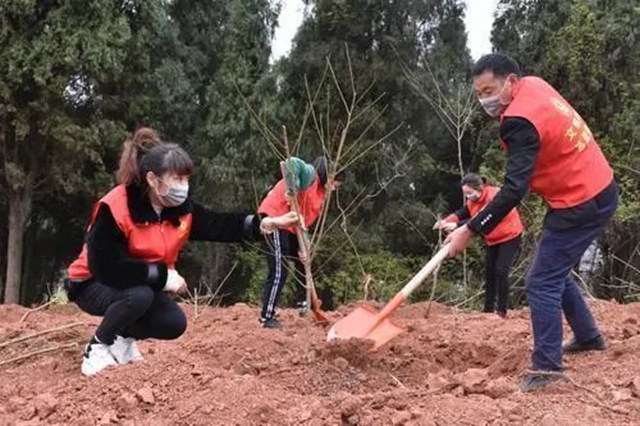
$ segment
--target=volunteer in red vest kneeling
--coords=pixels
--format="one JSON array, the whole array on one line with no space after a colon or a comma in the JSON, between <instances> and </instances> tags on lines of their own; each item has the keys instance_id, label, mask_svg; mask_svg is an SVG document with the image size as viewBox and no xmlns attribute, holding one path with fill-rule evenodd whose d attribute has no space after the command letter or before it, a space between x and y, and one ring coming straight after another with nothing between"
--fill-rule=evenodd
<instances>
[{"instance_id":1,"label":"volunteer in red vest kneeling","mask_svg":"<svg viewBox=\"0 0 640 426\"><path fill-rule=\"evenodd\" d=\"M467 224L453 231L448 237L453 257L465 248L474 233L489 234L525 196L529 188L543 197L549 207L540 241L526 282L534 339L531 372L525 375L519 386L523 392L546 386L563 377L562 353L604 349L606 344L584 299L571 274L572 267L578 264L583 254L613 216L618 204L618 189L612 169L583 119L560 94L541 78L530 76L522 77L519 66L512 58L501 54L491 54L480 58L473 69L474 87L480 102L487 113L500 120L500 140L508 155L505 183L492 201ZM562 317L563 312L573 332L573 339L563 346L562 339L563 330Z\"/></svg>"},{"instance_id":2,"label":"volunteer in red vest kneeling","mask_svg":"<svg viewBox=\"0 0 640 426\"><path fill-rule=\"evenodd\" d=\"M290 226L298 217L293 213L263 220L261 225L259 217L242 213L214 213L191 201L189 197L189 178L194 170L193 162L185 151L177 145L162 142L153 130L141 127L125 144L118 173L119 184L95 204L85 239L85 243L78 259L69 267L67 285L69 296L84 312L104 318L84 350L82 374L93 375L107 367L143 359L135 342L145 338L174 339L183 334L187 324L185 314L171 296L186 291L186 282L174 268L181 249L187 240L234 242L257 238L261 228L267 230Z\"/></svg>"},{"instance_id":3,"label":"volunteer in red vest kneeling","mask_svg":"<svg viewBox=\"0 0 640 426\"><path fill-rule=\"evenodd\" d=\"M299 212L307 229L315 223L322 211L324 202L329 191L337 190L345 180L345 172L338 173L335 177L328 176L328 165L326 157L317 157L312 166L295 157L286 160L284 167L286 171L290 169L293 182L286 182L282 178L267 195L260 205L259 210L260 215L264 217L280 217L291 210L288 187L293 189L297 194L297 201ZM281 324L276 318L276 309L288 274L289 260L294 262L294 272L296 284L294 293L301 311L310 308L305 306L304 270L300 260L298 240L296 234L296 225L281 230L277 229L267 235L265 248L268 268L268 276L263 288L261 322L264 328L281 328Z\"/></svg>"},{"instance_id":4,"label":"volunteer in red vest kneeling","mask_svg":"<svg viewBox=\"0 0 640 426\"><path fill-rule=\"evenodd\" d=\"M518 211L514 208L492 231L484 235L486 247L485 272L485 299L484 312L494 312L497 292L497 313L505 319L507 313L509 292L509 273L520 247L523 227ZM486 184L486 180L477 174L469 173L462 180L462 189L466 202L464 206L454 213L435 225L433 229L441 229L447 232L451 232L459 227L464 225L490 203L498 192L499 188Z\"/></svg>"}]
</instances>

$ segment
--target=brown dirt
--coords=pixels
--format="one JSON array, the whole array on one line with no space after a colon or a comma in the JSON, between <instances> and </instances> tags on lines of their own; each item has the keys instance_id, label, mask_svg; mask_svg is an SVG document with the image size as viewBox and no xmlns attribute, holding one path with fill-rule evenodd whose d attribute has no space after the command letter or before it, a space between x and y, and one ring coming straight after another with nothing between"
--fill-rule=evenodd
<instances>
[{"instance_id":1,"label":"brown dirt","mask_svg":"<svg viewBox=\"0 0 640 426\"><path fill-rule=\"evenodd\" d=\"M596 425L640 425L640 304L620 305L602 300L593 304L594 312L612 347L606 351L564 358L569 376L586 389L563 382L529 395L514 391L519 377L529 366L531 340L528 310L514 311L507 320L488 314L455 312L442 305L433 304L428 318L426 302L400 309L394 320L410 329L376 352L370 353L366 342L325 343L326 330L286 309L280 317L287 327L284 331L259 328L257 309L242 304L227 308L201 309L195 322L192 307L184 306L191 323L185 336L174 342L148 341L141 344L145 362L114 368L90 379L80 375L80 347L75 347L0 366L0 425L31 425L42 424L75 425L111 424L132 425L378 425L554 425L563 424ZM69 306L34 313L21 323L25 309L14 306L0 306L0 343L30 333L83 320L87 325L0 348L0 362L42 348L86 341L99 321ZM336 320L352 308L344 307L332 314Z\"/></svg>"}]
</instances>

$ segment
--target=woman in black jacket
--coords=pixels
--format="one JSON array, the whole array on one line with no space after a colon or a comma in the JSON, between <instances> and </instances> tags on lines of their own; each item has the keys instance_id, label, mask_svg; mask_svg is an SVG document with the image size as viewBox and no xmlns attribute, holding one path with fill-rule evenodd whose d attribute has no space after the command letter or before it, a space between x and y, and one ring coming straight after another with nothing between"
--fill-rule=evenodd
<instances>
[{"instance_id":1,"label":"woman in black jacket","mask_svg":"<svg viewBox=\"0 0 640 426\"><path fill-rule=\"evenodd\" d=\"M82 253L69 268L68 288L70 297L84 312L104 317L92 339L85 347L82 368L83 375L93 375L107 367L143 359L135 342L145 338L174 339L183 334L186 328L186 317L171 295L183 293L186 289L186 282L175 269L175 263L181 249L187 240L234 242L257 238L261 231L269 232L278 227L288 227L297 221L296 215L291 213L278 217L261 219L256 215L241 213L215 213L191 201L189 197L189 179L195 167L188 154L176 144L163 143L153 129L141 128L125 142L118 173L119 184L95 204Z\"/></svg>"}]
</instances>

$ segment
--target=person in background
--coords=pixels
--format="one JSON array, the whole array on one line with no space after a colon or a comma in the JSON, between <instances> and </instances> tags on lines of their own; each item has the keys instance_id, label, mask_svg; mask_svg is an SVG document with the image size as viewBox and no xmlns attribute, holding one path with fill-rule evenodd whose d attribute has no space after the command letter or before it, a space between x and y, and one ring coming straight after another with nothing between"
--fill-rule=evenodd
<instances>
[{"instance_id":1,"label":"person in background","mask_svg":"<svg viewBox=\"0 0 640 426\"><path fill-rule=\"evenodd\" d=\"M532 356L532 371L523 376L519 389L524 392L544 387L557 380L563 379L563 352L568 353L605 349L607 345L571 273L585 251L614 215L618 204L618 189L612 169L584 120L551 85L539 77L523 75L517 63L507 55L495 53L484 56L477 61L472 72L474 89L483 108L491 116L500 120L500 141L507 154L507 169L504 185L487 206L467 223L449 234L450 255L455 256L464 250L474 234L488 235L522 200L529 188L543 197L549 208L535 256L526 281L527 296L531 311L534 345ZM573 332L573 339L563 345L563 312Z\"/></svg>"},{"instance_id":2,"label":"person in background","mask_svg":"<svg viewBox=\"0 0 640 426\"><path fill-rule=\"evenodd\" d=\"M292 198L295 192L300 216L307 229L315 223L322 211L325 200L329 191L337 190L344 182L346 175L342 172L333 177L328 175L328 165L326 157L319 157L314 160L313 165L305 163L302 159L291 157L285 161L284 168L287 180L281 179L267 195L262 202L258 211L263 218L280 217L291 210ZM278 305L282 290L287 278L288 260L294 261L295 267L297 284L294 292L300 306L305 295L304 278L304 270L301 263L298 240L296 235L297 225L282 229L275 229L267 236L265 247L268 269L267 279L263 287L262 304L262 309L260 321L264 328L282 328L281 324L276 317L276 309Z\"/></svg>"},{"instance_id":3,"label":"person in background","mask_svg":"<svg viewBox=\"0 0 640 426\"><path fill-rule=\"evenodd\" d=\"M67 289L69 296L83 311L103 318L94 335L84 349L81 371L85 375L93 375L108 367L143 359L135 341L149 338L164 339L176 339L184 333L187 325L186 317L172 296L184 293L187 287L184 279L175 269L176 260L184 244L189 240L235 242L257 238L261 229L270 232L279 227L288 227L297 221L297 215L288 212L261 220L258 216L244 213L214 213L192 201L189 196L189 180L194 170L193 161L179 145L163 142L151 128L140 128L125 142L118 171L119 184L98 201L94 207L81 253L68 269Z\"/></svg>"},{"instance_id":4,"label":"person in background","mask_svg":"<svg viewBox=\"0 0 640 426\"><path fill-rule=\"evenodd\" d=\"M513 208L505 217L492 231L483 236L486 246L485 271L485 297L484 312L495 312L504 319L507 313L509 293L509 276L511 268L520 248L522 235L524 228L517 209ZM441 229L448 233L464 225L488 205L498 192L499 188L487 184L486 179L474 173L470 173L463 177L461 182L465 203L460 209L434 225L434 229Z\"/></svg>"}]
</instances>

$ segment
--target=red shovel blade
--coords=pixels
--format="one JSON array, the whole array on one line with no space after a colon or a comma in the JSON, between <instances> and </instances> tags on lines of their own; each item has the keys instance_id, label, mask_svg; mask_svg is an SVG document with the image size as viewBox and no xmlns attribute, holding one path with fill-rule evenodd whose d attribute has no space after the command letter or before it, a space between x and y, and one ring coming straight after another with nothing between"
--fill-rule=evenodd
<instances>
[{"instance_id":1,"label":"red shovel blade","mask_svg":"<svg viewBox=\"0 0 640 426\"><path fill-rule=\"evenodd\" d=\"M373 349L377 349L396 336L407 330L395 324L387 318L383 319L380 323L376 325L378 318L378 313L367 307L358 307L354 311L344 318L334 324L328 332L328 341L336 339L362 338L372 340L374 343Z\"/></svg>"}]
</instances>

